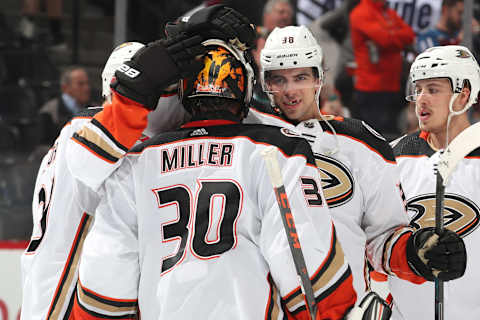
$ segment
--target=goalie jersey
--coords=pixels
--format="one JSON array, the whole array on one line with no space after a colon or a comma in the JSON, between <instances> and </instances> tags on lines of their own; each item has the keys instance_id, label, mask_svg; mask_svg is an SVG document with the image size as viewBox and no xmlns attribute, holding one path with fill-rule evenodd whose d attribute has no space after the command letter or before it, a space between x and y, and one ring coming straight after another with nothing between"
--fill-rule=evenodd
<instances>
[{"instance_id":1,"label":"goalie jersey","mask_svg":"<svg viewBox=\"0 0 480 320\"><path fill-rule=\"evenodd\" d=\"M124 157L121 165L100 189L102 196L93 227L86 240L80 268L80 277L74 309L75 319L133 318L139 306L142 319L283 319L288 313L292 318L307 319L306 310L275 195L260 152L270 145L276 145L280 150L278 157L300 243L314 290L320 319L341 319L355 302L351 272L336 234L320 184L320 177L308 144L289 130L266 126L230 124L226 120L190 122L181 130L160 135L135 148Z\"/></svg>"},{"instance_id":2,"label":"goalie jersey","mask_svg":"<svg viewBox=\"0 0 480 320\"><path fill-rule=\"evenodd\" d=\"M480 220L480 196L478 189L480 182L480 148L473 151L458 164L445 188L444 213L444 226L460 235L464 241L467 253L467 266L464 276L455 280L444 282L444 313L445 319L477 319L480 314L480 260L477 246L480 242L480 232L478 228ZM417 132L401 138L393 148L400 168L400 176L402 184L405 188L408 213L411 219L411 224L416 228L435 226L435 205L436 177L434 171L434 166L438 161L438 154L430 146L428 142L428 132ZM397 320L434 319L434 285L431 281L420 285L415 285L393 278L389 278L389 284L395 307L391 318Z\"/></svg>"},{"instance_id":3,"label":"goalie jersey","mask_svg":"<svg viewBox=\"0 0 480 320\"><path fill-rule=\"evenodd\" d=\"M416 276L407 264L405 251L406 241L413 231L408 226L408 219L403 202L398 170L392 150L384 138L365 123L358 120L338 117L326 116L330 125L326 121L310 120L299 123L295 126L278 116L251 108L246 121L253 123L262 123L289 128L298 132L310 143L321 177L324 192L333 217L338 235L352 269L355 288L360 300L369 286L369 279L366 266L365 252L375 270L396 276L414 282L424 282L423 278Z\"/></svg>"},{"instance_id":4,"label":"goalie jersey","mask_svg":"<svg viewBox=\"0 0 480 320\"><path fill-rule=\"evenodd\" d=\"M85 110L74 117L63 129L52 147L43 159L39 169L35 186L32 207L34 227L29 245L21 258L23 289L21 319L61 319L68 316L73 303L72 299L77 279L77 268L80 254L86 234L92 219L91 215L94 211L99 199L97 195L84 185L71 177L67 164L69 159L66 155L66 145L72 134L90 120L101 108Z\"/></svg>"}]
</instances>

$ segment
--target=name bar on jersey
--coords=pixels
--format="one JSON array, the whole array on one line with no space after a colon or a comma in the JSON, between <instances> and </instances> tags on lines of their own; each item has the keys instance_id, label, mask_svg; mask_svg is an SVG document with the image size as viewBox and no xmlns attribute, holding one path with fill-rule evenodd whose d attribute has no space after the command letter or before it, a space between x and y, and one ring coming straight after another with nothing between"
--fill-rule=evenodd
<instances>
[{"instance_id":1,"label":"name bar on jersey","mask_svg":"<svg viewBox=\"0 0 480 320\"><path fill-rule=\"evenodd\" d=\"M195 144L179 145L173 147L161 149L161 167L162 173L170 172L182 169L195 168L202 166L212 166L227 167L232 165L234 145L231 143L204 143L200 142Z\"/></svg>"}]
</instances>

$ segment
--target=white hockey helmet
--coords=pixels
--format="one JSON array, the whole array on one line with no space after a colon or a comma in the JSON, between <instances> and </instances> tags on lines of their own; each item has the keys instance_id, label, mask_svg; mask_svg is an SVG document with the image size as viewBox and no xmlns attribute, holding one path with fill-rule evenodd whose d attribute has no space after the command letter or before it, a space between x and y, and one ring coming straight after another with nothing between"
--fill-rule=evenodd
<instances>
[{"instance_id":1,"label":"white hockey helmet","mask_svg":"<svg viewBox=\"0 0 480 320\"><path fill-rule=\"evenodd\" d=\"M312 34L306 26L288 26L281 28L275 28L270 34L267 39L264 47L261 52L260 58L261 68L261 74L260 74L263 90L268 93L272 106L274 106L273 95L267 92L268 88L266 87L265 76L269 71L274 70L298 68L311 67L317 70L320 83L320 87L317 93L317 103L320 95L320 89L323 84L324 78L324 71L322 66L323 62L323 51Z\"/></svg>"},{"instance_id":2,"label":"white hockey helmet","mask_svg":"<svg viewBox=\"0 0 480 320\"><path fill-rule=\"evenodd\" d=\"M102 72L102 95L105 100L111 102L111 94L110 84L116 70L125 62L130 60L137 51L145 46L144 44L137 42L125 42L116 47L112 52L109 57L106 63Z\"/></svg>"},{"instance_id":3,"label":"white hockey helmet","mask_svg":"<svg viewBox=\"0 0 480 320\"><path fill-rule=\"evenodd\" d=\"M450 80L454 94L450 104L450 112L457 114L465 112L472 104L476 103L480 89L480 68L475 58L467 47L456 45L450 45L446 46L439 46L430 48L417 56L410 69L410 79L414 88L414 83L419 80L435 78L447 78ZM470 85L470 97L464 109L459 112L453 112L452 107L453 99L463 88L467 80Z\"/></svg>"}]
</instances>

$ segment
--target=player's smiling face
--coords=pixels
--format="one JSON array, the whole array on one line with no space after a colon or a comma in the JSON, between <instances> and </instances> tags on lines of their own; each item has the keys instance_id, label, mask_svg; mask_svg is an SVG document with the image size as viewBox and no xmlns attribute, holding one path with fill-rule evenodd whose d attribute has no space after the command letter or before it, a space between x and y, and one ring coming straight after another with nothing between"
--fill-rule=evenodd
<instances>
[{"instance_id":1,"label":"player's smiling face","mask_svg":"<svg viewBox=\"0 0 480 320\"><path fill-rule=\"evenodd\" d=\"M319 88L319 79L314 74L312 68L308 67L304 68L296 68L270 71L267 82L267 85L273 94L275 103L289 120L298 121L298 122L315 118L319 112L315 98L316 92Z\"/></svg>"},{"instance_id":2,"label":"player's smiling face","mask_svg":"<svg viewBox=\"0 0 480 320\"><path fill-rule=\"evenodd\" d=\"M446 129L447 120L449 112L449 103L450 99L453 94L449 79L444 78L438 78L434 79L417 80L415 84L416 102L416 114L419 121L419 126L421 130L434 133L444 132Z\"/></svg>"}]
</instances>

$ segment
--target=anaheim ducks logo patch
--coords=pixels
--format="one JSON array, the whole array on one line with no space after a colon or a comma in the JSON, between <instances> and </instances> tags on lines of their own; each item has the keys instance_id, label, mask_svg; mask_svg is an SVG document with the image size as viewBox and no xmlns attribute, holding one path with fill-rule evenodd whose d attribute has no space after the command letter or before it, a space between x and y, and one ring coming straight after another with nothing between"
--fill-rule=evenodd
<instances>
[{"instance_id":1,"label":"anaheim ducks logo patch","mask_svg":"<svg viewBox=\"0 0 480 320\"><path fill-rule=\"evenodd\" d=\"M462 196L454 194L445 194L444 207L444 226L450 230L456 232L459 236L464 237L472 232L478 227L480 220L480 210L474 202ZM411 222L412 225L417 228L430 227L435 227L435 194L425 194L413 198L407 201L407 209L415 214Z\"/></svg>"},{"instance_id":2,"label":"anaheim ducks logo patch","mask_svg":"<svg viewBox=\"0 0 480 320\"><path fill-rule=\"evenodd\" d=\"M329 207L337 207L347 202L352 198L354 189L354 184L352 175L348 169L340 162L332 158L317 154L315 156L316 160L316 164L320 171L322 187Z\"/></svg>"}]
</instances>

